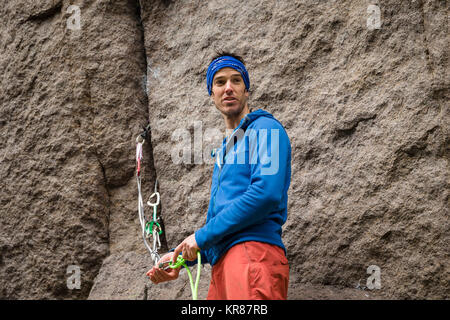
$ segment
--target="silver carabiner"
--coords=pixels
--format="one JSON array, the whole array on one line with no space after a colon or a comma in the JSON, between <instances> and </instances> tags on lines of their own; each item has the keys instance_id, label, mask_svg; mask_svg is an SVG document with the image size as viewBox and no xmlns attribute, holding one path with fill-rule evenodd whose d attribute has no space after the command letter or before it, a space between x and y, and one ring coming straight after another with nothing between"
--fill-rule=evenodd
<instances>
[{"instance_id":1,"label":"silver carabiner","mask_svg":"<svg viewBox=\"0 0 450 320\"><path fill-rule=\"evenodd\" d=\"M155 192L157 193L154 193L150 196L148 202L147 200L147 205L155 207L159 205L160 201L160 196L159 192ZM150 199L154 197L156 194L157 199L155 203L151 203L150 200Z\"/></svg>"},{"instance_id":2,"label":"silver carabiner","mask_svg":"<svg viewBox=\"0 0 450 320\"><path fill-rule=\"evenodd\" d=\"M139 144L144 144L145 140L141 135L138 135L136 138L136 143Z\"/></svg>"},{"instance_id":3,"label":"silver carabiner","mask_svg":"<svg viewBox=\"0 0 450 320\"><path fill-rule=\"evenodd\" d=\"M157 190L158 180L156 179L155 183L155 187L154 192L149 198L147 202L147 205L155 207L159 205L160 203L160 195L158 191ZM152 203L151 204L150 199L154 197L156 194L157 199L155 203Z\"/></svg>"}]
</instances>

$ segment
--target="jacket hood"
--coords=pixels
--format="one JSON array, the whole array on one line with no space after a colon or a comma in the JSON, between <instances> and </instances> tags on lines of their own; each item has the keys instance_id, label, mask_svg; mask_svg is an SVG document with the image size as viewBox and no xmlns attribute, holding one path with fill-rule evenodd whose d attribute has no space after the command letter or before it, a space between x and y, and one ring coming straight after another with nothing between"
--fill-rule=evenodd
<instances>
[{"instance_id":1,"label":"jacket hood","mask_svg":"<svg viewBox=\"0 0 450 320\"><path fill-rule=\"evenodd\" d=\"M273 115L266 111L261 109L258 109L246 115L241 121L238 127L242 128L244 130L254 121L260 117L263 117L274 118Z\"/></svg>"}]
</instances>

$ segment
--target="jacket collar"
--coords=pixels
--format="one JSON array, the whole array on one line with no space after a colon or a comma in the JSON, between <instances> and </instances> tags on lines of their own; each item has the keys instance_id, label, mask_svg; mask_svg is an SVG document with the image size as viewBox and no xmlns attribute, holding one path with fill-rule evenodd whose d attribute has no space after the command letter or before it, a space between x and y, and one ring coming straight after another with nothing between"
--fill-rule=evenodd
<instances>
[{"instance_id":1,"label":"jacket collar","mask_svg":"<svg viewBox=\"0 0 450 320\"><path fill-rule=\"evenodd\" d=\"M229 137L224 139L222 144L222 148L217 152L217 156L216 161L220 169L224 160L223 159L225 152L223 151L227 150L228 145L230 141L232 141L236 135L239 129L241 129L245 131L251 123L260 117L266 117L273 118L273 115L266 111L261 109L259 109L245 115L233 132Z\"/></svg>"}]
</instances>

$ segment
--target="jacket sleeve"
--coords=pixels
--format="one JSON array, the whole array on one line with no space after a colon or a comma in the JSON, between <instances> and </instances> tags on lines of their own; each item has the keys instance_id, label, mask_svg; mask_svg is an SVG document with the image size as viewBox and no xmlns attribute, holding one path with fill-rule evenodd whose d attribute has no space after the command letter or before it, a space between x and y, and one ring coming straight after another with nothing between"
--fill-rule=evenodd
<instances>
[{"instance_id":1,"label":"jacket sleeve","mask_svg":"<svg viewBox=\"0 0 450 320\"><path fill-rule=\"evenodd\" d=\"M250 161L251 175L250 185L244 193L238 197L228 206L211 219L210 219L206 225L195 232L196 241L199 247L204 250L220 242L223 237L241 230L251 225L261 223L280 203L285 191L285 184L288 167L290 164L291 149L289 139L283 127L277 122L276 126L272 125L265 128L257 128L258 144L255 144L256 135L254 136L249 135L249 145L258 146L255 148L249 147L250 158L257 157L257 161Z\"/></svg>"}]
</instances>

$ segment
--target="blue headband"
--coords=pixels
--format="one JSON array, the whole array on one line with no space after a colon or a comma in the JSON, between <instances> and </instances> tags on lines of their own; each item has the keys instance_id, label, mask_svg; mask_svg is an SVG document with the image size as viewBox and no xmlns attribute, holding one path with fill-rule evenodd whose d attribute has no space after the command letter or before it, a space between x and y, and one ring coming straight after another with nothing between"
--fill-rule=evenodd
<instances>
[{"instance_id":1,"label":"blue headband","mask_svg":"<svg viewBox=\"0 0 450 320\"><path fill-rule=\"evenodd\" d=\"M250 82L248 73L243 63L237 59L230 56L223 56L214 60L209 66L207 72L207 90L210 96L212 92L212 84L214 76L219 70L226 67L230 67L238 71L241 75L245 84L247 91L250 87Z\"/></svg>"}]
</instances>

